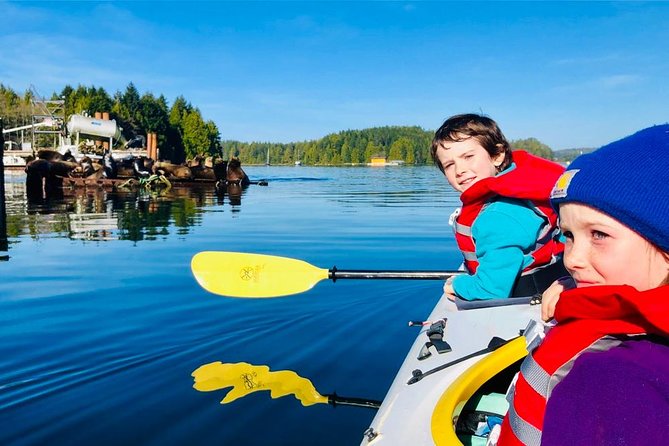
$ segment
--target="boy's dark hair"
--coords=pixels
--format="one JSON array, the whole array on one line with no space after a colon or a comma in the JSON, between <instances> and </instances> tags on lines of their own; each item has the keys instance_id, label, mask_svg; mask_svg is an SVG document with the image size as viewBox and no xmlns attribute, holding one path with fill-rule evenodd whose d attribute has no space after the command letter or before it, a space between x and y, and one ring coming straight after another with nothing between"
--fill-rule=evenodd
<instances>
[{"instance_id":1,"label":"boy's dark hair","mask_svg":"<svg viewBox=\"0 0 669 446\"><path fill-rule=\"evenodd\" d=\"M499 171L506 169L512 162L512 154L510 145L495 121L490 118L481 115L473 114L460 114L448 118L436 132L432 141L430 153L433 161L438 168L444 173L444 169L437 157L437 151L442 142L459 142L474 137L488 153L492 158L503 152L506 154L502 163L499 167Z\"/></svg>"}]
</instances>

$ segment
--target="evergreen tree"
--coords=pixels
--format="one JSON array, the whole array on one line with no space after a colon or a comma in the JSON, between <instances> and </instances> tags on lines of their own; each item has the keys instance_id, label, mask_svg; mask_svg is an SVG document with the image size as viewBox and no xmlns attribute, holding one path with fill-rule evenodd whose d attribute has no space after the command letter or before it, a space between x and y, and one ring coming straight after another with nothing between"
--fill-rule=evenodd
<instances>
[{"instance_id":1,"label":"evergreen tree","mask_svg":"<svg viewBox=\"0 0 669 446\"><path fill-rule=\"evenodd\" d=\"M166 101L163 97L157 99L151 93L145 93L140 99L137 114L137 118L140 128L146 133L154 132L163 136L169 125L169 119Z\"/></svg>"},{"instance_id":2,"label":"evergreen tree","mask_svg":"<svg viewBox=\"0 0 669 446\"><path fill-rule=\"evenodd\" d=\"M140 110L140 97L138 91L132 82L126 88L124 93L117 92L114 97L114 103L112 109L119 120L123 123L124 133L128 139L133 136L141 133Z\"/></svg>"},{"instance_id":3,"label":"evergreen tree","mask_svg":"<svg viewBox=\"0 0 669 446\"><path fill-rule=\"evenodd\" d=\"M383 155L381 147L378 146L371 141L369 141L365 149L364 154L364 162L370 162L372 157L375 156L379 156Z\"/></svg>"},{"instance_id":4,"label":"evergreen tree","mask_svg":"<svg viewBox=\"0 0 669 446\"><path fill-rule=\"evenodd\" d=\"M197 155L207 155L209 152L209 133L206 125L202 118L199 110L196 108L184 115L182 122L183 139L184 151L187 159L191 159Z\"/></svg>"},{"instance_id":5,"label":"evergreen tree","mask_svg":"<svg viewBox=\"0 0 669 446\"><path fill-rule=\"evenodd\" d=\"M187 113L192 108L183 96L178 96L175 100L170 109L168 120L169 126L166 135L165 147L161 153L165 153L165 158L170 160L174 163L180 163L186 160L186 155L183 140L183 120Z\"/></svg>"},{"instance_id":6,"label":"evergreen tree","mask_svg":"<svg viewBox=\"0 0 669 446\"><path fill-rule=\"evenodd\" d=\"M113 103L111 98L105 90L105 89L101 87L96 90L94 86L89 91L90 99L88 111L89 115L93 115L97 112L111 112Z\"/></svg>"},{"instance_id":7,"label":"evergreen tree","mask_svg":"<svg viewBox=\"0 0 669 446\"><path fill-rule=\"evenodd\" d=\"M531 137L530 138L511 141L510 143L513 149L525 150L526 151L546 159L553 160L553 153L550 147L545 144L541 143L538 139Z\"/></svg>"},{"instance_id":8,"label":"evergreen tree","mask_svg":"<svg viewBox=\"0 0 669 446\"><path fill-rule=\"evenodd\" d=\"M5 128L11 128L25 125L31 122L30 97L26 94L23 98L11 88L7 87L0 83L0 115L3 119L3 124Z\"/></svg>"},{"instance_id":9,"label":"evergreen tree","mask_svg":"<svg viewBox=\"0 0 669 446\"><path fill-rule=\"evenodd\" d=\"M210 120L205 123L209 143L208 146L208 153L213 156L222 156L222 149L220 141L220 133L217 126L213 121Z\"/></svg>"},{"instance_id":10,"label":"evergreen tree","mask_svg":"<svg viewBox=\"0 0 669 446\"><path fill-rule=\"evenodd\" d=\"M363 159L361 150L357 147L354 147L351 151L351 163L356 164L360 164L364 162L364 159Z\"/></svg>"},{"instance_id":11,"label":"evergreen tree","mask_svg":"<svg viewBox=\"0 0 669 446\"><path fill-rule=\"evenodd\" d=\"M345 164L351 163L351 151L350 147L348 143L344 142L341 149L341 162Z\"/></svg>"}]
</instances>

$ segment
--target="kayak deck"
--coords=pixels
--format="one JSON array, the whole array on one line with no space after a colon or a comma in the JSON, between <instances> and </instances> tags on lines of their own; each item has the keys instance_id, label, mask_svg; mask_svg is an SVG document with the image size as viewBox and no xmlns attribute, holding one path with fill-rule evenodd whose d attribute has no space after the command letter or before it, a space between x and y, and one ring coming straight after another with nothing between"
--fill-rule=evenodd
<instances>
[{"instance_id":1,"label":"kayak deck","mask_svg":"<svg viewBox=\"0 0 669 446\"><path fill-rule=\"evenodd\" d=\"M531 319L539 319L540 306L531 306L527 304L502 306L464 310L458 310L455 304L443 295L428 318L429 322L446 319L443 338L452 350L440 353L433 347L428 348L430 354L422 360L417 358L425 355L428 338L429 325L422 328L397 374L380 408L361 442L362 446L404 445L409 444L434 445L453 445L454 436L451 429L442 430L450 423L443 421L452 419L453 411L461 409L464 402L458 407L453 406L452 396L442 398L442 394L467 371L490 354L489 344L494 337L507 341L518 337ZM521 341L499 355L507 365L516 361L524 355L518 347ZM436 417L437 432L433 434L433 416L438 405L440 413ZM482 376L496 371L483 372Z\"/></svg>"}]
</instances>

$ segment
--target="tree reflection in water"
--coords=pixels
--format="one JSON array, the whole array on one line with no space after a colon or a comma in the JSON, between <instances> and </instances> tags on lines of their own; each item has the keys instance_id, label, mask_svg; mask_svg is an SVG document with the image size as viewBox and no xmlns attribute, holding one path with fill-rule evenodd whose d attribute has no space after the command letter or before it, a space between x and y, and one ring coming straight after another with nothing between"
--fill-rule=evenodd
<instances>
[{"instance_id":1,"label":"tree reflection in water","mask_svg":"<svg viewBox=\"0 0 669 446\"><path fill-rule=\"evenodd\" d=\"M6 228L9 239L27 234L34 239L42 237L66 237L74 239L102 241L107 240L123 240L140 241L164 238L172 232L181 235L188 234L190 227L200 224L204 208L224 204L227 196L233 212L239 212L244 188L234 185L217 190L213 184L178 186L157 192L149 192L141 189L129 190L93 187L64 188L46 196L32 196L28 198L25 182L14 181L7 184L7 205Z\"/></svg>"}]
</instances>

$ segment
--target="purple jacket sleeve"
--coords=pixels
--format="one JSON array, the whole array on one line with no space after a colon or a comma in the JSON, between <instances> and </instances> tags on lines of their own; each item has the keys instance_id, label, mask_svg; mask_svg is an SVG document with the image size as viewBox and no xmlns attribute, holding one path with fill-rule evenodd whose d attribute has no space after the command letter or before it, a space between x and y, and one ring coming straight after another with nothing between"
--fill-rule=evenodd
<instances>
[{"instance_id":1,"label":"purple jacket sleeve","mask_svg":"<svg viewBox=\"0 0 669 446\"><path fill-rule=\"evenodd\" d=\"M617 347L606 352L586 353L576 360L572 369L553 391L546 408L541 446L615 445L628 446L669 444L669 345L652 342L644 337L638 340L629 340Z\"/></svg>"}]
</instances>

